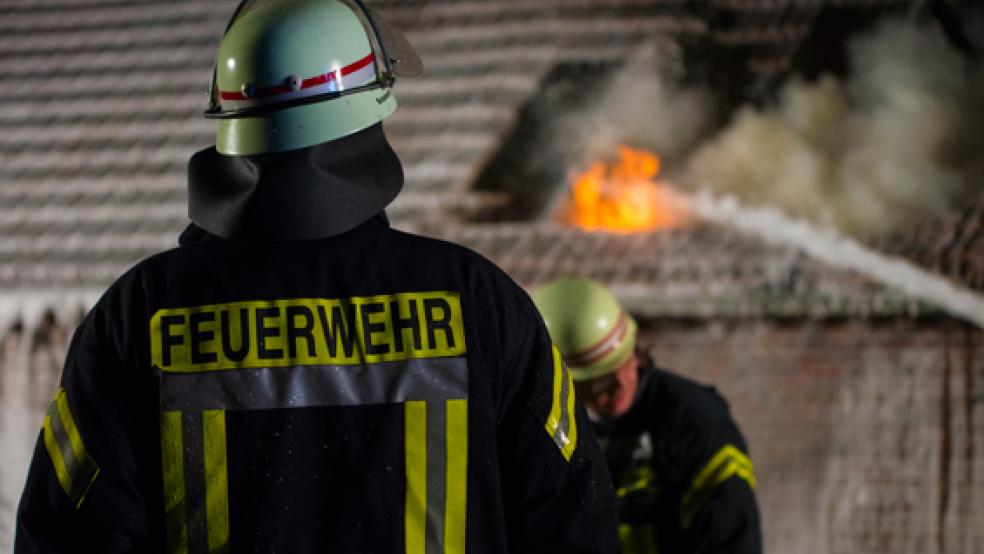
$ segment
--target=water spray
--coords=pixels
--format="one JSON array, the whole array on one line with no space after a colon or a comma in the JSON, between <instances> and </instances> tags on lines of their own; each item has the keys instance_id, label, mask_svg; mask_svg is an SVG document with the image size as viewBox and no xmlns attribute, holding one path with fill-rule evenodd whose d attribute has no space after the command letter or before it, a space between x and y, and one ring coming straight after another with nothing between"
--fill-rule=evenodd
<instances>
[{"instance_id":1,"label":"water spray","mask_svg":"<svg viewBox=\"0 0 984 554\"><path fill-rule=\"evenodd\" d=\"M932 273L904 259L875 251L831 229L820 228L803 221L792 219L773 208L741 206L733 197L717 197L703 190L688 200L687 207L700 217L758 237L768 243L795 247L833 267L851 270L901 291L913 297L933 304L984 329L984 295L958 285L948 279Z\"/></svg>"}]
</instances>

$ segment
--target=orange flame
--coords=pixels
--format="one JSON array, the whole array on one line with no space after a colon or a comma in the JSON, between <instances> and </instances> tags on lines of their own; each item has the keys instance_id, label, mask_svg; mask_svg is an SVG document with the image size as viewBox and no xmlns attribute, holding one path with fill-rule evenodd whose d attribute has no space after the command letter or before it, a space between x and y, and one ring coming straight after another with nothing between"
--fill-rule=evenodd
<instances>
[{"instance_id":1,"label":"orange flame","mask_svg":"<svg viewBox=\"0 0 984 554\"><path fill-rule=\"evenodd\" d=\"M668 186L653 181L660 169L661 162L658 156L647 151L620 146L618 150L618 162L610 165L600 161L595 163L586 171L574 179L568 219L569 223L588 230L601 230L628 233L676 228L689 222L690 216L680 205L679 196Z\"/></svg>"}]
</instances>

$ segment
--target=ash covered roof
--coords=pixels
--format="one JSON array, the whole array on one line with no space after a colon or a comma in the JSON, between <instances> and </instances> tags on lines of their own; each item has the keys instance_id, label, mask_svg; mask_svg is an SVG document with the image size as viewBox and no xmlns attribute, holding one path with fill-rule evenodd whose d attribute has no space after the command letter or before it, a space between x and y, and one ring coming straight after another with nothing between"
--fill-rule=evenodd
<instances>
[{"instance_id":1,"label":"ash covered roof","mask_svg":"<svg viewBox=\"0 0 984 554\"><path fill-rule=\"evenodd\" d=\"M915 305L900 294L847 272L829 269L790 248L771 247L712 227L649 236L592 235L542 224L474 225L463 223L431 227L431 222L453 220L456 213L485 205L490 198L468 189L482 165L514 123L520 106L536 92L544 75L562 62L619 63L649 38L665 33L685 44L700 44L736 69L748 89L783 75L825 1L812 0L784 3L761 0L470 0L448 1L386 0L371 3L414 42L428 67L423 78L401 80L396 89L401 107L384 125L405 166L406 189L389 211L398 226L427 229L482 251L528 285L559 273L579 272L611 282L653 314L708 315L715 313L836 314L911 311ZM185 165L190 154L213 143L213 125L201 117L215 48L237 0L1 0L0 5L0 288L15 298L21 291L101 289L140 258L172 246L186 221ZM838 6L896 9L908 3L898 0L843 0Z\"/></svg>"}]
</instances>

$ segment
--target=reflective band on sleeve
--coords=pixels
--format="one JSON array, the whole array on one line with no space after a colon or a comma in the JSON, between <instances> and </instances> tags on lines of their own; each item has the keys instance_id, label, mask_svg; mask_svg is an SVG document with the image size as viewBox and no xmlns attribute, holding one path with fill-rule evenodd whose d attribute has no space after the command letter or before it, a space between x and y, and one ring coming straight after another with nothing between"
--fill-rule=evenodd
<instances>
[{"instance_id":1,"label":"reflective band on sleeve","mask_svg":"<svg viewBox=\"0 0 984 554\"><path fill-rule=\"evenodd\" d=\"M576 395L572 376L570 371L564 366L563 371L566 381L566 389L567 398L565 427L567 431L568 442L564 447L564 457L569 460L572 457L577 444L578 435L576 421Z\"/></svg>"},{"instance_id":2,"label":"reflective band on sleeve","mask_svg":"<svg viewBox=\"0 0 984 554\"><path fill-rule=\"evenodd\" d=\"M701 509L711 497L718 486L733 477L744 479L753 489L756 484L752 463L746 454L733 445L728 444L719 449L705 466L699 471L682 497L681 506L681 523L684 529L688 528Z\"/></svg>"},{"instance_id":3,"label":"reflective band on sleeve","mask_svg":"<svg viewBox=\"0 0 984 554\"><path fill-rule=\"evenodd\" d=\"M50 413L45 416L43 424L43 439L45 446L53 465L59 483L66 494L71 494L72 486L72 478L63 456L59 442L55 437L52 427L52 416Z\"/></svg>"},{"instance_id":4,"label":"reflective band on sleeve","mask_svg":"<svg viewBox=\"0 0 984 554\"><path fill-rule=\"evenodd\" d=\"M63 490L77 508L80 507L85 497L98 475L100 470L94 460L89 456L69 407L65 388L59 388L43 421L43 441L53 465L58 482Z\"/></svg>"},{"instance_id":5,"label":"reflective band on sleeve","mask_svg":"<svg viewBox=\"0 0 984 554\"><path fill-rule=\"evenodd\" d=\"M204 441L204 457L206 489L207 540L209 553L227 552L229 547L229 520L226 433L225 410L205 410L202 414Z\"/></svg>"},{"instance_id":6,"label":"reflective band on sleeve","mask_svg":"<svg viewBox=\"0 0 984 554\"><path fill-rule=\"evenodd\" d=\"M464 554L466 541L467 501L468 412L468 400L448 400L447 405L447 499L445 515L445 554Z\"/></svg>"},{"instance_id":7,"label":"reflective band on sleeve","mask_svg":"<svg viewBox=\"0 0 984 554\"><path fill-rule=\"evenodd\" d=\"M171 554L188 554L187 515L185 503L185 490L182 427L182 413L177 411L161 412L161 436L163 483L166 531L166 553Z\"/></svg>"},{"instance_id":8,"label":"reflective band on sleeve","mask_svg":"<svg viewBox=\"0 0 984 554\"><path fill-rule=\"evenodd\" d=\"M405 536L406 554L426 554L427 470L427 431L427 409L425 401L409 401L404 404L405 424L405 460L406 482L405 517Z\"/></svg>"},{"instance_id":9,"label":"reflective band on sleeve","mask_svg":"<svg viewBox=\"0 0 984 554\"><path fill-rule=\"evenodd\" d=\"M562 362L560 353L556 346L552 346L553 370L553 390L551 408L545 426L546 431L561 451L565 459L570 461L576 447L577 433L576 427L573 382L569 372Z\"/></svg>"}]
</instances>

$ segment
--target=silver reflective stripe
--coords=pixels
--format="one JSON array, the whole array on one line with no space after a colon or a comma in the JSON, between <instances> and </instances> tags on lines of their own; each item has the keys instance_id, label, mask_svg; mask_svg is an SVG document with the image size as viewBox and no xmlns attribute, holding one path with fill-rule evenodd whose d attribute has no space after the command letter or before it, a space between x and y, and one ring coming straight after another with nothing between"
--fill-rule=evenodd
<instances>
[{"instance_id":1,"label":"silver reflective stripe","mask_svg":"<svg viewBox=\"0 0 984 554\"><path fill-rule=\"evenodd\" d=\"M74 503L78 506L98 473L98 468L93 460L84 452L81 461L77 456L63 422L57 400L51 402L48 412L50 424L51 435L55 442L63 460L66 474L70 483L69 488L65 491ZM67 418L71 418L71 414L67 414Z\"/></svg>"},{"instance_id":2,"label":"silver reflective stripe","mask_svg":"<svg viewBox=\"0 0 984 554\"><path fill-rule=\"evenodd\" d=\"M162 410L174 410L200 412L204 410L256 410L306 407L395 403L410 400L442 400L468 398L468 373L465 357L452 358L420 359L353 366L304 366L216 371L191 374L160 373Z\"/></svg>"},{"instance_id":3,"label":"silver reflective stripe","mask_svg":"<svg viewBox=\"0 0 984 554\"><path fill-rule=\"evenodd\" d=\"M427 497L426 554L444 554L447 463L447 435L446 431L447 417L447 403L443 401L427 402L426 430L427 480L426 493Z\"/></svg>"},{"instance_id":4,"label":"silver reflective stripe","mask_svg":"<svg viewBox=\"0 0 984 554\"><path fill-rule=\"evenodd\" d=\"M563 450L569 444L570 420L568 410L569 395L571 394L570 387L570 380L565 369L562 367L558 370L562 371L561 380L560 407L559 422L553 438L556 444Z\"/></svg>"},{"instance_id":5,"label":"silver reflective stripe","mask_svg":"<svg viewBox=\"0 0 984 554\"><path fill-rule=\"evenodd\" d=\"M77 460L68 435L63 425L56 403L52 402L49 408L48 414L51 419L51 424L52 434L57 444L65 464L68 474L72 477L74 482L75 478L79 473L82 464Z\"/></svg>"}]
</instances>

